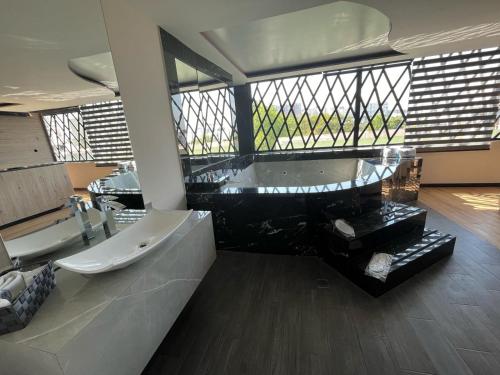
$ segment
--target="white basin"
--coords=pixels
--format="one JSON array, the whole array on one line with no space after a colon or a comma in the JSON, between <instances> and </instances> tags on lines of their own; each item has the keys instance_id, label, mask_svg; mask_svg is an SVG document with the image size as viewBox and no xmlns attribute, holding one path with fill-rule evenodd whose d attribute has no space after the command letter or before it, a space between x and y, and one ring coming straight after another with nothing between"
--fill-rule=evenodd
<instances>
[{"instance_id":1,"label":"white basin","mask_svg":"<svg viewBox=\"0 0 500 375\"><path fill-rule=\"evenodd\" d=\"M162 211L154 209L137 222L121 231L117 234L109 239L89 249L68 257L57 260L55 264L65 269L82 274L92 274L101 273L123 268L139 260L154 250L183 224L191 214L192 210L188 211Z\"/></svg>"},{"instance_id":2,"label":"white basin","mask_svg":"<svg viewBox=\"0 0 500 375\"><path fill-rule=\"evenodd\" d=\"M81 236L80 228L75 217L71 217L63 222L13 240L5 241L5 245L8 253L11 258L30 258L40 256L58 250L66 244L76 239ZM88 209L89 218L93 228L96 229L101 223L100 211L93 208Z\"/></svg>"}]
</instances>

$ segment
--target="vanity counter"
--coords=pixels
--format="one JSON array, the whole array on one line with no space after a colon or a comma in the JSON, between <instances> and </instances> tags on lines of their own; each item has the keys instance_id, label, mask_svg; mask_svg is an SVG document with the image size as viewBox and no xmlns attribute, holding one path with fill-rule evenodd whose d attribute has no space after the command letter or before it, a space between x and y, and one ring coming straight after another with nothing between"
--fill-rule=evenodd
<instances>
[{"instance_id":1,"label":"vanity counter","mask_svg":"<svg viewBox=\"0 0 500 375\"><path fill-rule=\"evenodd\" d=\"M0 336L0 370L9 369L10 373L22 375L35 374L68 374L72 375L87 374L140 374L216 258L211 213L204 211L195 211L158 249L139 261L121 270L100 274L84 276L61 269L55 272L57 285L28 326L22 330ZM55 253L54 258L61 258L61 253Z\"/></svg>"}]
</instances>

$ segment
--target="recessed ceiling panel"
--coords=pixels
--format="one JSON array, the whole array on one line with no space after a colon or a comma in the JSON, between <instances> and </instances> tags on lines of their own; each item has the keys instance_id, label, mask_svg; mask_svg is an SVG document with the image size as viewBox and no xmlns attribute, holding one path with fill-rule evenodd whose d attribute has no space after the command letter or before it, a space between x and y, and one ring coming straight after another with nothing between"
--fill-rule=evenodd
<instances>
[{"instance_id":1,"label":"recessed ceiling panel","mask_svg":"<svg viewBox=\"0 0 500 375\"><path fill-rule=\"evenodd\" d=\"M101 85L113 91L117 95L119 95L119 88L112 58L111 52L106 52L84 57L73 58L68 61L68 66L71 71L82 78Z\"/></svg>"},{"instance_id":2,"label":"recessed ceiling panel","mask_svg":"<svg viewBox=\"0 0 500 375\"><path fill-rule=\"evenodd\" d=\"M370 7L350 2L342 1L258 20L241 25L207 31L202 34L244 73L253 73L271 70L317 64L342 59L392 51L387 42L388 34L390 30L390 21L384 14Z\"/></svg>"}]
</instances>

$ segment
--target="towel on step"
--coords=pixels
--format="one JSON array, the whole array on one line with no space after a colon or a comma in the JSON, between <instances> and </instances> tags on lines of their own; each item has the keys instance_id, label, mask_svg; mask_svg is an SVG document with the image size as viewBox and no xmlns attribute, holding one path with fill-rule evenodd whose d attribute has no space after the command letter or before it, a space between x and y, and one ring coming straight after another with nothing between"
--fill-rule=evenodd
<instances>
[{"instance_id":1,"label":"towel on step","mask_svg":"<svg viewBox=\"0 0 500 375\"><path fill-rule=\"evenodd\" d=\"M373 277L379 279L380 281L385 282L388 274L391 268L393 257L393 255L385 253L373 253L372 257L365 270L365 275Z\"/></svg>"},{"instance_id":2,"label":"towel on step","mask_svg":"<svg viewBox=\"0 0 500 375\"><path fill-rule=\"evenodd\" d=\"M350 238L354 238L355 236L355 232L353 227L344 220L342 219L337 219L334 224L336 229L344 236Z\"/></svg>"},{"instance_id":3,"label":"towel on step","mask_svg":"<svg viewBox=\"0 0 500 375\"><path fill-rule=\"evenodd\" d=\"M26 286L22 273L18 271L12 271L0 277L0 298L8 300L12 302L18 295L22 293Z\"/></svg>"}]
</instances>

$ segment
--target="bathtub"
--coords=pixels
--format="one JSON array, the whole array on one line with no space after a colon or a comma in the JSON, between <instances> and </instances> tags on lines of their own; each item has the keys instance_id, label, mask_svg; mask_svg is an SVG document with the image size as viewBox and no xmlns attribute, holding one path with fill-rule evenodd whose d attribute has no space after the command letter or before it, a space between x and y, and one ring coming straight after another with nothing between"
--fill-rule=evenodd
<instances>
[{"instance_id":1,"label":"bathtub","mask_svg":"<svg viewBox=\"0 0 500 375\"><path fill-rule=\"evenodd\" d=\"M215 236L218 249L293 254L314 254L317 229L337 218L349 218L380 207L382 203L382 185L384 180L390 178L397 170L398 164L383 164L374 160L353 158L339 159L325 159L285 160L259 155L249 155L216 165L192 175L186 185L188 208L199 210L211 210L213 215Z\"/></svg>"},{"instance_id":2,"label":"bathtub","mask_svg":"<svg viewBox=\"0 0 500 375\"><path fill-rule=\"evenodd\" d=\"M137 172L135 171L118 174L113 174L107 177L93 181L87 188L94 206L95 207L99 207L97 200L98 197L102 195L111 195L117 197L117 202L125 205L129 209L144 209L144 204L140 185Z\"/></svg>"}]
</instances>

